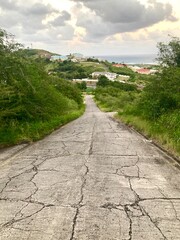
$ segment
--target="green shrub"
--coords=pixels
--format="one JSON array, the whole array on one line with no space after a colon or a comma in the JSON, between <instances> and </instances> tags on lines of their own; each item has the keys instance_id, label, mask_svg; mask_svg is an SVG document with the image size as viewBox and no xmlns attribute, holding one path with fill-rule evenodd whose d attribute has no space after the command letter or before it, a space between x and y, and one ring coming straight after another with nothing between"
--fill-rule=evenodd
<instances>
[{"instance_id":1,"label":"green shrub","mask_svg":"<svg viewBox=\"0 0 180 240\"><path fill-rule=\"evenodd\" d=\"M9 40L10 36L4 31L0 31L0 144L16 143L23 139L29 139L29 128L35 136L33 137L31 133L30 139L37 139L45 134L52 131L56 127L78 116L83 106L83 101L80 90L75 85L68 81L49 76L45 70L45 64L41 61L36 61L30 58L26 58L24 54L22 57L19 53L18 45ZM73 115L77 112L78 114Z\"/></svg>"}]
</instances>

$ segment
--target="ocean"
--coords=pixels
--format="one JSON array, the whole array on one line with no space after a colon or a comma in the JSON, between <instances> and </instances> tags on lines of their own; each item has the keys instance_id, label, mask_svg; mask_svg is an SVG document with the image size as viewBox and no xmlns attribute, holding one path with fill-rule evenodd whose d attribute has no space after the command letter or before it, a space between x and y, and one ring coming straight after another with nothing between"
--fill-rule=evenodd
<instances>
[{"instance_id":1,"label":"ocean","mask_svg":"<svg viewBox=\"0 0 180 240\"><path fill-rule=\"evenodd\" d=\"M158 56L155 54L140 54L138 55L118 55L96 56L93 57L103 60L107 60L109 62L121 63L130 64L157 64L157 61L154 59Z\"/></svg>"}]
</instances>

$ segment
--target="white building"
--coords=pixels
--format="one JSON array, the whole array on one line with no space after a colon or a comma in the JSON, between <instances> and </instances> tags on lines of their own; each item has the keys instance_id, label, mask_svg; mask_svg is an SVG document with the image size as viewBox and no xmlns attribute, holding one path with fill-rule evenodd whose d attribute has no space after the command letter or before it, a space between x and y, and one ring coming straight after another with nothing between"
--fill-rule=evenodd
<instances>
[{"instance_id":1,"label":"white building","mask_svg":"<svg viewBox=\"0 0 180 240\"><path fill-rule=\"evenodd\" d=\"M113 81L117 78L118 74L114 73L106 72L93 72L92 75L93 78L97 78L101 76L106 76L109 80Z\"/></svg>"}]
</instances>

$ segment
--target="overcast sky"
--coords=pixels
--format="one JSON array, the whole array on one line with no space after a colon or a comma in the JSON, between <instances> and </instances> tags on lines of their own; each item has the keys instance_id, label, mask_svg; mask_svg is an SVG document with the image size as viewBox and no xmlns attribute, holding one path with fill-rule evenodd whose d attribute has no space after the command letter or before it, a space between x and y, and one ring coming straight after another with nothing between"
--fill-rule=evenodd
<instances>
[{"instance_id":1,"label":"overcast sky","mask_svg":"<svg viewBox=\"0 0 180 240\"><path fill-rule=\"evenodd\" d=\"M75 52L79 52L85 55L107 55L136 54L157 53L156 43L162 41L164 42L169 40L169 35L180 37L180 7L179 0L87 0L0 0L0 28L4 29L9 32L15 35L17 41L21 43L26 47L40 48L61 54L67 54Z\"/></svg>"}]
</instances>

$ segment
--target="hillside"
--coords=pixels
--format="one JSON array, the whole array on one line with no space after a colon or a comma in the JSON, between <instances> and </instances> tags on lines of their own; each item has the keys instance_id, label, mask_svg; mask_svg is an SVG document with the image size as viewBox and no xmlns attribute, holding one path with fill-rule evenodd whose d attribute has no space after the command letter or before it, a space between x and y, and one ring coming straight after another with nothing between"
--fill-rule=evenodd
<instances>
[{"instance_id":1,"label":"hillside","mask_svg":"<svg viewBox=\"0 0 180 240\"><path fill-rule=\"evenodd\" d=\"M61 55L59 54L50 52L46 50L40 49L32 49L28 48L30 49L24 49L20 50L22 54L23 55L27 57L37 58L41 57L39 58L48 58L48 59L53 55Z\"/></svg>"},{"instance_id":2,"label":"hillside","mask_svg":"<svg viewBox=\"0 0 180 240\"><path fill-rule=\"evenodd\" d=\"M5 31L0 31L0 148L5 146L37 140L48 134L63 124L72 120L82 114L84 108L82 95L80 90L75 85L68 81L61 79L56 76L51 76L46 72L46 62L35 58L41 56L47 56L47 54L52 54L47 51L34 49L32 50L23 49L18 49L19 45L17 44L12 44L12 41L4 41L5 38L9 37Z\"/></svg>"}]
</instances>

